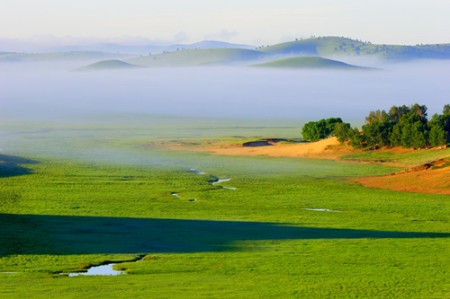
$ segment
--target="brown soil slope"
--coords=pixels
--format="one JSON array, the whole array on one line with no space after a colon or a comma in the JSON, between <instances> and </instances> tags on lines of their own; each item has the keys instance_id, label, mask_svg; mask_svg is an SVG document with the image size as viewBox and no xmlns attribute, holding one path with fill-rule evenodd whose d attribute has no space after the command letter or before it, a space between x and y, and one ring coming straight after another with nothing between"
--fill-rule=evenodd
<instances>
[{"instance_id":1,"label":"brown soil slope","mask_svg":"<svg viewBox=\"0 0 450 299\"><path fill-rule=\"evenodd\" d=\"M338 142L337 138L334 137L311 143L274 143L270 146L264 146L246 147L241 144L215 144L207 146L187 146L184 144L176 144L164 145L168 148L176 150L185 149L200 151L207 151L214 154L236 156L258 156L279 157L333 159L340 160L342 156L349 154L361 152L347 145L343 145ZM386 176L361 178L353 180L367 187L394 190L399 191L450 195L450 157L443 159ZM389 149L389 152L393 152L398 154L411 152L413 150L407 149ZM377 161L386 165L393 165L405 167L406 163L382 162ZM368 163L362 161L358 161L362 163Z\"/></svg>"},{"instance_id":2,"label":"brown soil slope","mask_svg":"<svg viewBox=\"0 0 450 299\"><path fill-rule=\"evenodd\" d=\"M312 158L333 159L337 159L343 155L351 153L354 151L348 146L339 144L338 139L334 137L312 143L295 143L293 144L277 143L271 146L251 147L244 147L241 145L215 146L204 147L199 149L211 152L215 154L224 155L253 156L285 157L300 158Z\"/></svg>"},{"instance_id":3,"label":"brown soil slope","mask_svg":"<svg viewBox=\"0 0 450 299\"><path fill-rule=\"evenodd\" d=\"M361 178L356 180L355 181L367 187L409 192L427 193L436 194L445 194L450 195L450 158L447 158L409 169L387 176Z\"/></svg>"}]
</instances>

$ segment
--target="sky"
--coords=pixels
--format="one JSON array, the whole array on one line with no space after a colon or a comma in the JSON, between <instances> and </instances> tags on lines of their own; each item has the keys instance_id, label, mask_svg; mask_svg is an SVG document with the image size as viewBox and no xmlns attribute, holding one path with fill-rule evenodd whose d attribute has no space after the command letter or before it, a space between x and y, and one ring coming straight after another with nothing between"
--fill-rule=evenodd
<instances>
[{"instance_id":1,"label":"sky","mask_svg":"<svg viewBox=\"0 0 450 299\"><path fill-rule=\"evenodd\" d=\"M8 39L65 38L92 38L139 42L147 39L158 42L179 42L186 43L204 40L218 40L256 45L263 45L312 36L345 36L378 43L403 44L436 43L450 43L450 0L338 0L229 0L225 1L203 0L121 0L0 0L0 38Z\"/></svg>"}]
</instances>

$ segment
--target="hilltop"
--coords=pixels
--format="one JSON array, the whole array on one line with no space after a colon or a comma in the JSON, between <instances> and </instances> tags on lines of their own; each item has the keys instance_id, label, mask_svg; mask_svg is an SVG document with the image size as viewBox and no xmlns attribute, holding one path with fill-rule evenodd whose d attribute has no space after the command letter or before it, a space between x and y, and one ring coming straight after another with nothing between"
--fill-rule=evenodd
<instances>
[{"instance_id":1,"label":"hilltop","mask_svg":"<svg viewBox=\"0 0 450 299\"><path fill-rule=\"evenodd\" d=\"M413 46L409 45L396 45L374 44L353 39L340 37L318 37L282 43L260 48L260 51L270 54L287 55L295 55L328 56L364 56L373 57L381 59L396 60L431 59L450 59L450 44L418 45Z\"/></svg>"},{"instance_id":2,"label":"hilltop","mask_svg":"<svg viewBox=\"0 0 450 299\"><path fill-rule=\"evenodd\" d=\"M305 56L301 57L296 57L277 60L255 65L258 67L279 68L304 69L325 69L348 70L363 70L368 68L359 67L339 61L318 57Z\"/></svg>"},{"instance_id":3,"label":"hilltop","mask_svg":"<svg viewBox=\"0 0 450 299\"><path fill-rule=\"evenodd\" d=\"M141 56L129 60L130 63L150 67L172 67L179 66L177 67L211 65L223 65L241 63L247 63L251 61L256 61L268 55L258 51L254 50L230 48L222 48L220 49L202 49L182 50L173 52L169 52L155 55Z\"/></svg>"},{"instance_id":4,"label":"hilltop","mask_svg":"<svg viewBox=\"0 0 450 299\"><path fill-rule=\"evenodd\" d=\"M394 45L376 44L343 37L318 37L281 43L263 47L259 47L215 41L204 41L188 45L178 44L149 48L142 47L140 51L146 55L126 54L138 51L133 46L121 45L108 45L98 48L94 47L89 49L108 49L110 52L88 51L66 51L42 53L32 53L0 52L0 62L36 62L90 60L95 61L113 59L119 59L131 64L148 67L185 67L219 65L239 65L248 66L255 65L267 67L294 68L330 68L339 69L362 68L359 66L347 64L339 60L351 59L359 57L375 59L388 62L403 62L421 59L428 59L441 60L450 59L450 44L418 45ZM156 51L146 51L152 49Z\"/></svg>"},{"instance_id":5,"label":"hilltop","mask_svg":"<svg viewBox=\"0 0 450 299\"><path fill-rule=\"evenodd\" d=\"M125 69L132 69L141 68L140 66L134 65L123 61L117 60L103 60L105 61L100 61L86 66L81 68L77 69L77 71L87 71L104 70Z\"/></svg>"}]
</instances>

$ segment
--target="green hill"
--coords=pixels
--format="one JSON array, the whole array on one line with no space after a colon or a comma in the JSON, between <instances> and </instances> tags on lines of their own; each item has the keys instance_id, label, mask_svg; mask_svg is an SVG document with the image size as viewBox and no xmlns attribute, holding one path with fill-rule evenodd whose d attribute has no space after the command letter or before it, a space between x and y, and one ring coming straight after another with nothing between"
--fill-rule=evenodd
<instances>
[{"instance_id":1,"label":"green hill","mask_svg":"<svg viewBox=\"0 0 450 299\"><path fill-rule=\"evenodd\" d=\"M279 68L305 69L330 69L353 70L363 70L368 68L359 67L342 62L334 60L317 57L305 56L307 57L296 57L284 59L277 60L265 63L254 65L258 67Z\"/></svg>"},{"instance_id":2,"label":"green hill","mask_svg":"<svg viewBox=\"0 0 450 299\"><path fill-rule=\"evenodd\" d=\"M123 61L117 60L103 60L105 61L100 61L86 66L78 69L76 70L81 71L87 71L104 70L125 69L130 69L143 68L140 66L134 65Z\"/></svg>"},{"instance_id":3,"label":"green hill","mask_svg":"<svg viewBox=\"0 0 450 299\"><path fill-rule=\"evenodd\" d=\"M283 43L261 48L261 51L268 54L290 55L295 54L300 55L323 56L371 56L376 58L400 60L425 59L450 59L450 44L422 45L411 46L391 45L379 45L341 37L319 37Z\"/></svg>"},{"instance_id":4,"label":"green hill","mask_svg":"<svg viewBox=\"0 0 450 299\"><path fill-rule=\"evenodd\" d=\"M132 59L128 62L138 65L149 67L181 67L194 66L217 65L244 64L258 60L266 56L266 54L259 51L243 49L235 49L231 48L227 49L223 48L221 49L204 49L182 50L174 52L168 52L156 55L143 56Z\"/></svg>"}]
</instances>

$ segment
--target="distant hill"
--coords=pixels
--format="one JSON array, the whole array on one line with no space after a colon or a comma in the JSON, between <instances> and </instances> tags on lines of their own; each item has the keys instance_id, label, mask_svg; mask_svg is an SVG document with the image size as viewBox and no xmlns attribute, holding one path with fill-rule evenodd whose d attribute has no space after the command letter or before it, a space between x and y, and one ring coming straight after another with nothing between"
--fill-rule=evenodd
<instances>
[{"instance_id":1,"label":"distant hill","mask_svg":"<svg viewBox=\"0 0 450 299\"><path fill-rule=\"evenodd\" d=\"M62 52L40 53L0 53L0 62L36 62L59 61L65 61L88 60L93 60L106 59L126 57L126 55L120 54L114 54L101 52L79 51L71 51L69 52Z\"/></svg>"},{"instance_id":2,"label":"distant hill","mask_svg":"<svg viewBox=\"0 0 450 299\"><path fill-rule=\"evenodd\" d=\"M324 56L369 56L382 59L402 60L425 59L450 59L450 44L422 45L411 46L391 45L379 45L341 37L319 37L283 43L261 48L260 51L270 54L287 55L301 55Z\"/></svg>"},{"instance_id":3,"label":"distant hill","mask_svg":"<svg viewBox=\"0 0 450 299\"><path fill-rule=\"evenodd\" d=\"M185 45L155 46L156 54L148 48L136 48L132 45L101 44L99 47L110 52L88 51L71 51L40 53L32 53L0 52L0 62L41 62L64 61L84 61L84 64L98 61L113 60L119 60L128 64L149 67L188 67L222 65L254 65L260 63L260 67L307 68L358 68L339 61L312 59L312 57L327 58L349 61L356 57L366 57L384 60L388 62L400 62L421 59L450 59L450 44L405 46L395 45L379 45L352 39L340 37L320 37L293 41L255 49L251 46L215 41L204 41L197 43ZM134 50L147 53L139 56L119 53ZM115 68L127 68L114 63ZM111 68L106 62L105 69Z\"/></svg>"},{"instance_id":4,"label":"distant hill","mask_svg":"<svg viewBox=\"0 0 450 299\"><path fill-rule=\"evenodd\" d=\"M143 68L140 66L134 65L123 61L117 60L103 60L105 61L100 61L86 66L81 68L77 69L77 71L89 71L104 70L125 69L132 69Z\"/></svg>"},{"instance_id":5,"label":"distant hill","mask_svg":"<svg viewBox=\"0 0 450 299\"><path fill-rule=\"evenodd\" d=\"M297 57L282 59L255 65L253 65L258 67L279 68L304 69L329 69L352 70L363 70L369 68L365 68L344 63L339 61L318 57L304 56L300 56L302 57Z\"/></svg>"},{"instance_id":6,"label":"distant hill","mask_svg":"<svg viewBox=\"0 0 450 299\"><path fill-rule=\"evenodd\" d=\"M60 47L54 49L58 51L97 51L115 53L124 53L137 55L158 54L165 52L173 52L178 50L199 49L233 48L240 49L254 49L254 46L240 44L236 44L218 41L203 41L191 44L171 44L167 45L149 44L132 45L113 43L98 43L86 45L79 45Z\"/></svg>"},{"instance_id":7,"label":"distant hill","mask_svg":"<svg viewBox=\"0 0 450 299\"><path fill-rule=\"evenodd\" d=\"M253 50L229 48L221 48L219 49L206 49L184 50L154 55L141 56L129 60L129 62L138 65L149 67L179 67L196 66L219 65L247 64L251 61L254 62L268 55L267 54Z\"/></svg>"}]
</instances>

